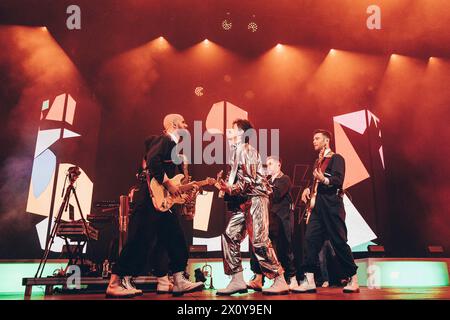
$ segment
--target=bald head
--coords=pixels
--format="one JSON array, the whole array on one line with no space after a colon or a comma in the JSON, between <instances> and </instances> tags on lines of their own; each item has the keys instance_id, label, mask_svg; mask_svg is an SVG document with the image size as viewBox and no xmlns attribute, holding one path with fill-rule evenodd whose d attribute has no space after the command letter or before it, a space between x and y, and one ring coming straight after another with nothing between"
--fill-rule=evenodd
<instances>
[{"instance_id":1,"label":"bald head","mask_svg":"<svg viewBox=\"0 0 450 320\"><path fill-rule=\"evenodd\" d=\"M171 132L178 129L183 129L187 128L187 125L182 115L178 114L170 114L166 115L163 121L164 130L167 132Z\"/></svg>"}]
</instances>

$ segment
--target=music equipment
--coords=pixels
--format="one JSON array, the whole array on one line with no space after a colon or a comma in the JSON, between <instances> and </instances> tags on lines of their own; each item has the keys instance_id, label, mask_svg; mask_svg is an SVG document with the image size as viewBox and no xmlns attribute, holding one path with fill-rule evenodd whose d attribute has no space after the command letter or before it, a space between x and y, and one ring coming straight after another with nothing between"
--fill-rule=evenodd
<instances>
[{"instance_id":1,"label":"music equipment","mask_svg":"<svg viewBox=\"0 0 450 320\"><path fill-rule=\"evenodd\" d=\"M180 196L171 195L167 189L154 178L149 181L150 178L147 174L147 181L149 188L153 204L156 210L163 212L169 211L171 207L175 204L184 204L189 197L189 192L196 188L208 185L213 185L217 182L215 179L209 177L203 180L190 182L186 184L181 184L184 177L184 174L179 174L170 179L170 180L174 185L178 186L181 194Z\"/></svg>"},{"instance_id":2,"label":"music equipment","mask_svg":"<svg viewBox=\"0 0 450 320\"><path fill-rule=\"evenodd\" d=\"M304 215L306 220L306 224L308 224L313 208L314 210L316 199L318 186L319 182L318 179L314 178L313 185L310 195L310 198L307 200L305 209L305 213ZM319 157L313 169L313 172L321 167L322 162L324 157L325 148L322 148L322 149L319 154Z\"/></svg>"},{"instance_id":3,"label":"music equipment","mask_svg":"<svg viewBox=\"0 0 450 320\"><path fill-rule=\"evenodd\" d=\"M89 239L92 240L98 240L98 230L89 225L89 223L85 223L81 220L77 220L79 221L61 222L57 231L57 236L60 237L69 239L72 241L85 241Z\"/></svg>"}]
</instances>

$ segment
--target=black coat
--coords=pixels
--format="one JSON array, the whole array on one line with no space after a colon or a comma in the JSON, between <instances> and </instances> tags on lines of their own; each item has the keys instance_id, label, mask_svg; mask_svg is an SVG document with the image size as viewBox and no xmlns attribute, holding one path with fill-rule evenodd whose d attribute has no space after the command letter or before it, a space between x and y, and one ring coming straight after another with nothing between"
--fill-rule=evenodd
<instances>
[{"instance_id":1,"label":"black coat","mask_svg":"<svg viewBox=\"0 0 450 320\"><path fill-rule=\"evenodd\" d=\"M173 162L172 156L172 152L176 147L176 143L172 140L170 136L166 135L162 135L158 136L151 136L145 140L145 157L150 174L150 176L155 178L158 182L162 184L164 179L164 174L166 174L168 178L174 177L180 170L181 165Z\"/></svg>"},{"instance_id":2,"label":"black coat","mask_svg":"<svg viewBox=\"0 0 450 320\"><path fill-rule=\"evenodd\" d=\"M317 205L326 207L328 211L337 213L341 215L345 215L342 196L343 192L343 184L345 176L345 160L341 155L337 154L333 154L324 172L325 177L329 179L329 183L330 184L326 185L320 182L318 186L317 201Z\"/></svg>"},{"instance_id":3,"label":"black coat","mask_svg":"<svg viewBox=\"0 0 450 320\"><path fill-rule=\"evenodd\" d=\"M283 174L281 177L275 178L272 184L273 193L272 194L271 208L270 209L271 214L275 214L282 219L288 217L291 211L292 198L290 192L291 192L292 184L290 179L288 175Z\"/></svg>"}]
</instances>

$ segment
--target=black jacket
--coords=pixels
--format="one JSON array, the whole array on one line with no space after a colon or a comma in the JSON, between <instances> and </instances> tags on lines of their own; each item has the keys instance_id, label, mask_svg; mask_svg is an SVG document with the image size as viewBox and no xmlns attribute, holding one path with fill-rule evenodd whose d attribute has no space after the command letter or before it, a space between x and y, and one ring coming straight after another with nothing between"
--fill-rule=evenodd
<instances>
[{"instance_id":1,"label":"black jacket","mask_svg":"<svg viewBox=\"0 0 450 320\"><path fill-rule=\"evenodd\" d=\"M292 185L290 178L286 175L284 173L281 177L275 178L272 184L273 193L272 196L271 206L270 210L272 214L275 214L281 218L289 216L291 210L292 198L290 193Z\"/></svg>"},{"instance_id":2,"label":"black jacket","mask_svg":"<svg viewBox=\"0 0 450 320\"><path fill-rule=\"evenodd\" d=\"M164 174L166 174L168 178L172 178L179 172L180 166L172 161L172 152L176 147L176 143L172 140L170 136L166 135L162 135L158 136L151 136L145 140L145 159L147 163L147 167L149 171L152 178L154 177L158 182L162 184L164 179Z\"/></svg>"},{"instance_id":3,"label":"black jacket","mask_svg":"<svg viewBox=\"0 0 450 320\"><path fill-rule=\"evenodd\" d=\"M329 205L342 205L343 184L345 176L345 160L341 155L337 154L333 154L330 160L324 173L325 177L329 179L329 184L327 185L319 182L318 189L318 193L317 197L322 200Z\"/></svg>"}]
</instances>

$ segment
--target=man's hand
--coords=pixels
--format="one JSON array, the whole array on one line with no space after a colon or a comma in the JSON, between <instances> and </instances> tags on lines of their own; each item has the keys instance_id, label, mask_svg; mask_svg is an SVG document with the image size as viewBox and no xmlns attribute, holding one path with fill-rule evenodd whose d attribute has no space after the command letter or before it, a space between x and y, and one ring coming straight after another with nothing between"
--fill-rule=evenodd
<instances>
[{"instance_id":1,"label":"man's hand","mask_svg":"<svg viewBox=\"0 0 450 320\"><path fill-rule=\"evenodd\" d=\"M164 185L169 192L172 196L179 197L181 195L179 187L175 185L169 180L165 182Z\"/></svg>"},{"instance_id":2,"label":"man's hand","mask_svg":"<svg viewBox=\"0 0 450 320\"><path fill-rule=\"evenodd\" d=\"M184 198L186 202L192 202L194 201L196 197L198 192L199 192L199 187L198 185L194 183L192 189L188 190L190 191L184 194Z\"/></svg>"},{"instance_id":3,"label":"man's hand","mask_svg":"<svg viewBox=\"0 0 450 320\"><path fill-rule=\"evenodd\" d=\"M305 203L310 199L310 190L309 188L305 188L302 194L301 200Z\"/></svg>"},{"instance_id":4,"label":"man's hand","mask_svg":"<svg viewBox=\"0 0 450 320\"><path fill-rule=\"evenodd\" d=\"M325 177L323 173L320 168L316 168L313 173L314 178L318 180L319 182L323 182L325 179Z\"/></svg>"},{"instance_id":5,"label":"man's hand","mask_svg":"<svg viewBox=\"0 0 450 320\"><path fill-rule=\"evenodd\" d=\"M214 185L219 191L227 191L228 189L228 185L223 179L219 179Z\"/></svg>"}]
</instances>

